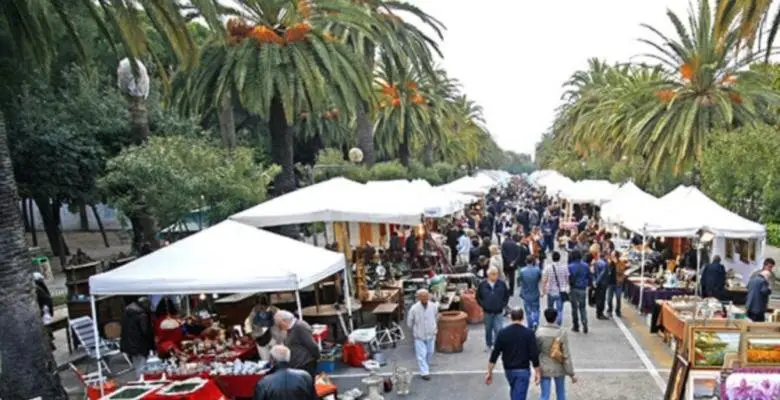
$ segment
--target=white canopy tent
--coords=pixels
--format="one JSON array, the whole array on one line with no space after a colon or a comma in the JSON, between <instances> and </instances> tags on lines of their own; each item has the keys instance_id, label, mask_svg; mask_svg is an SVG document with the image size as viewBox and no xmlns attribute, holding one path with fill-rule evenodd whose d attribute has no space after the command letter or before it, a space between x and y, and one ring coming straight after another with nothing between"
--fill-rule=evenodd
<instances>
[{"instance_id":1,"label":"white canopy tent","mask_svg":"<svg viewBox=\"0 0 780 400\"><path fill-rule=\"evenodd\" d=\"M474 197L454 192L449 192L433 188L427 181L421 180L410 181L402 180L393 180L391 181L371 181L366 183L366 189L372 191L375 196L389 197L402 197L408 200L419 202L421 208L425 216L438 218L453 214L463 209L468 204L474 200Z\"/></svg>"},{"instance_id":2,"label":"white canopy tent","mask_svg":"<svg viewBox=\"0 0 780 400\"><path fill-rule=\"evenodd\" d=\"M374 191L368 190L367 186L347 179L339 177L315 184L280 196L233 215L230 219L250 225L259 227L318 222L351 222L413 224L418 224L425 211L418 202L399 196L390 197L379 195Z\"/></svg>"},{"instance_id":3,"label":"white canopy tent","mask_svg":"<svg viewBox=\"0 0 780 400\"><path fill-rule=\"evenodd\" d=\"M299 290L341 271L345 271L345 259L343 255L233 221L228 220L211 227L114 270L92 276L89 280L94 334L98 337L97 316L95 296L106 295L148 295L218 293L241 293L287 291L295 291L299 317L303 316ZM275 249L260 259L248 257L259 248ZM347 308L351 316L351 298L349 286L345 284ZM98 362L98 372L102 377L102 366ZM289 253L296 256L292 259L288 258ZM99 359L99 345L96 350Z\"/></svg>"},{"instance_id":4,"label":"white canopy tent","mask_svg":"<svg viewBox=\"0 0 780 400\"><path fill-rule=\"evenodd\" d=\"M562 196L573 203L584 203L600 205L610 200L613 194L618 190L618 186L605 180L583 180L577 182L563 190Z\"/></svg>"},{"instance_id":5,"label":"white canopy tent","mask_svg":"<svg viewBox=\"0 0 780 400\"><path fill-rule=\"evenodd\" d=\"M489 192L490 188L498 185L489 178L483 176L479 177L465 176L447 184L439 186L438 188L446 191L466 194L478 196L483 196Z\"/></svg>"},{"instance_id":6,"label":"white canopy tent","mask_svg":"<svg viewBox=\"0 0 780 400\"><path fill-rule=\"evenodd\" d=\"M536 185L545 187L547 195L554 195L566 193L575 183L574 181L554 171L536 179L535 183Z\"/></svg>"},{"instance_id":7,"label":"white canopy tent","mask_svg":"<svg viewBox=\"0 0 780 400\"><path fill-rule=\"evenodd\" d=\"M557 171L551 170L538 170L531 172L527 177L528 181L532 183L534 183L538 180L550 174L556 174L560 175Z\"/></svg>"},{"instance_id":8,"label":"white canopy tent","mask_svg":"<svg viewBox=\"0 0 780 400\"><path fill-rule=\"evenodd\" d=\"M627 182L616 191L613 194L610 200L603 205L600 212L602 220L612 224L620 224L632 215L639 213L648 213L652 214L652 210L657 209L659 200L655 197L643 191L632 182Z\"/></svg>"}]
</instances>

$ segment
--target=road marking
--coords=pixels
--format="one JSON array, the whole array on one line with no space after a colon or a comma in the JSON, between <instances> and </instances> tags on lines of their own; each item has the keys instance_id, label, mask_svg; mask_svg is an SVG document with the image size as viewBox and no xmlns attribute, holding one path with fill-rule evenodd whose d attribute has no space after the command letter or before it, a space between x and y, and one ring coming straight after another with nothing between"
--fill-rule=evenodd
<instances>
[{"instance_id":1,"label":"road marking","mask_svg":"<svg viewBox=\"0 0 780 400\"><path fill-rule=\"evenodd\" d=\"M644 365L647 371L655 381L662 393L665 393L666 389L666 383L660 375L658 370L655 367L650 359L625 325L620 318L614 318L613 320L624 335L633 349Z\"/></svg>"},{"instance_id":2,"label":"road marking","mask_svg":"<svg viewBox=\"0 0 780 400\"><path fill-rule=\"evenodd\" d=\"M646 373L649 371L645 368L627 368L623 369L617 368L575 368L576 374L597 373ZM483 375L487 372L484 370L469 370L447 371L431 371L430 375L436 376L449 375ZM330 374L329 377L334 379L343 378L363 378L369 376L369 373L359 373ZM384 376L388 376L392 375L392 372L381 372L377 375ZM504 370L500 368L494 369L494 374L499 374L504 372ZM414 375L419 375L419 372L413 372Z\"/></svg>"}]
</instances>

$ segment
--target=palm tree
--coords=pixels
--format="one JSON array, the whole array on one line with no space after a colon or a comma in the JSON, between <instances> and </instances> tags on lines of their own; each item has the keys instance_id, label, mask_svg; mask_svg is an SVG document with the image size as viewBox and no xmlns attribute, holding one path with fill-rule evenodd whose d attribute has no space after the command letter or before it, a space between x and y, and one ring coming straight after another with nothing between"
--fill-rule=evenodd
<instances>
[{"instance_id":1,"label":"palm tree","mask_svg":"<svg viewBox=\"0 0 780 400\"><path fill-rule=\"evenodd\" d=\"M335 110L348 116L355 115L359 101L369 101L373 98L370 73L362 59L347 45L331 32L345 29L364 32L369 37L372 31L372 17L363 8L341 0L325 0L316 2L280 0L246 0L234 11L237 16L227 20L227 39L215 38L202 53L200 66L189 74L180 102L188 104L196 110L211 106L233 92L244 109L267 121L270 134L272 161L282 167L282 171L276 178L274 189L276 196L296 189L295 170L293 160L293 129L302 114L321 115Z\"/></svg>"},{"instance_id":2,"label":"palm tree","mask_svg":"<svg viewBox=\"0 0 780 400\"><path fill-rule=\"evenodd\" d=\"M645 86L628 97L628 101L635 100L638 96L646 100L652 95L656 97L655 101L645 101L628 117L632 122L626 139L636 151L646 157L652 170L661 170L662 164L676 159L672 165L678 170L685 165L692 165L695 172L708 136L714 129L730 129L737 125L750 125L758 122L760 117L756 112L756 104L776 103L780 96L768 90L761 75L746 69L749 63L756 60L755 56L737 57L736 51L742 37L738 29L733 28L718 32L722 28L713 23L714 14L710 7L710 0L699 0L698 8L689 10L689 26L685 26L677 15L669 10L668 17L676 29L677 39L670 38L651 26L643 25L661 39L660 43L644 40L656 52L645 55L651 59L658 61L668 74L662 81Z\"/></svg>"},{"instance_id":3,"label":"palm tree","mask_svg":"<svg viewBox=\"0 0 780 400\"><path fill-rule=\"evenodd\" d=\"M3 287L3 294L0 298L0 317L4 325L0 333L0 354L2 354L3 370L0 376L0 399L29 399L37 397L56 400L68 398L55 371L55 365L48 339L44 332L30 277L28 252L18 206L19 199L4 126L4 117L0 109L0 283ZM89 8L103 35L122 46L123 55L137 57L143 54L147 41L143 26L139 22L136 6L140 6L154 23L155 28L169 43L181 60L191 60L194 47L186 29L186 20L176 2L165 2L146 0L127 2L84 0L81 5ZM8 28L8 33L14 45L11 49L22 64L31 69L47 64L51 60L55 43L49 28L54 21L64 24L74 40L79 41L74 20L64 2L52 0L7 0L0 3L0 25ZM213 24L217 19L217 0L202 0L195 3L206 21ZM81 54L84 61L89 58L82 46ZM112 35L107 27L113 27L117 35Z\"/></svg>"},{"instance_id":4,"label":"palm tree","mask_svg":"<svg viewBox=\"0 0 780 400\"><path fill-rule=\"evenodd\" d=\"M369 36L359 30L335 31L363 57L368 68L373 71L377 60L381 60L383 69L397 75L404 75L412 73L412 68L434 75L432 54L442 55L435 40L424 33L415 25L400 16L408 16L431 29L440 41L443 37L444 24L414 5L404 2L388 0L351 0L368 10L373 21L372 29L373 34ZM364 155L364 163L370 166L376 161L375 151L373 114L378 111L375 106L367 102L361 102L357 106L357 143Z\"/></svg>"}]
</instances>

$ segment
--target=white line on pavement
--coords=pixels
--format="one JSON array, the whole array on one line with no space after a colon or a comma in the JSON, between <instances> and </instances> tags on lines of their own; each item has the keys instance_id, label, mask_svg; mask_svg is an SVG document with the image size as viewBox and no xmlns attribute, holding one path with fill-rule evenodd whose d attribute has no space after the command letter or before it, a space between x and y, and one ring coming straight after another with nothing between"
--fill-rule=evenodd
<instances>
[{"instance_id":1,"label":"white line on pavement","mask_svg":"<svg viewBox=\"0 0 780 400\"><path fill-rule=\"evenodd\" d=\"M615 318L613 319L628 341L644 365L647 371L655 381L662 393L664 393L666 389L666 384L655 367L652 362L636 340L620 318Z\"/></svg>"},{"instance_id":2,"label":"white line on pavement","mask_svg":"<svg viewBox=\"0 0 780 400\"><path fill-rule=\"evenodd\" d=\"M646 373L649 371L645 368L628 368L624 369L616 368L612 369L608 368L574 368L578 374L597 373ZM434 376L451 375L462 375L485 374L487 370L471 370L449 371L436 371L434 370L429 373ZM370 375L367 373L347 373L343 374L330 374L329 377L337 379L340 378L363 378ZM504 372L503 369L497 368L493 371L496 375ZM392 372L386 372L377 374L383 376L392 375ZM420 375L416 371L414 375Z\"/></svg>"}]
</instances>

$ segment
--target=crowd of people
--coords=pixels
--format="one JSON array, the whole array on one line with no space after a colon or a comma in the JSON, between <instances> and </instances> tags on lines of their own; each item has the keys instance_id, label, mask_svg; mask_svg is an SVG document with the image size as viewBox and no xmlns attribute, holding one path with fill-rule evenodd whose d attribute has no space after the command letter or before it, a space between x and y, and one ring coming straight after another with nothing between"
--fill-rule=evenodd
<instances>
[{"instance_id":1,"label":"crowd of people","mask_svg":"<svg viewBox=\"0 0 780 400\"><path fill-rule=\"evenodd\" d=\"M447 228L446 245L450 248L452 265L457 269L473 271L481 280L476 289L475 297L484 314L485 348L490 355L486 379L487 384L492 383L495 363L501 357L513 400L525 399L532 379L541 386L541 399L550 399L554 382L556 399L565 399L565 376L576 382L564 321L564 302L571 302L571 332L586 334L590 331L586 306L595 306L597 319L604 320L622 315L622 289L627 263L622 254L616 250L609 233L599 227L594 209L575 206L571 216L565 216L563 201L521 181L514 181L503 189L490 191L483 205L470 208L452 220ZM432 342L435 337L436 306L431 307L428 293L424 290L419 292L408 321L415 338L415 349L421 374L426 381L430 379L428 362L432 353ZM509 308L510 299L517 293L522 302L522 308ZM541 304L544 297L547 301L543 310ZM507 314L511 321L505 326Z\"/></svg>"}]
</instances>

